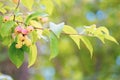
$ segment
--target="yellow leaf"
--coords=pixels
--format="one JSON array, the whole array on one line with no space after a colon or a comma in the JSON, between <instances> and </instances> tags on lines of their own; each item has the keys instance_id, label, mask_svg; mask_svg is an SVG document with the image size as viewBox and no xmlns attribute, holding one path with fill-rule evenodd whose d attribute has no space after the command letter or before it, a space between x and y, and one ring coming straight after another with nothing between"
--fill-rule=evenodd
<instances>
[{"instance_id":1,"label":"yellow leaf","mask_svg":"<svg viewBox=\"0 0 120 80\"><path fill-rule=\"evenodd\" d=\"M65 33L66 34L72 34L74 35L70 35L71 39L75 42L79 49L80 49L80 35L78 35L78 32L73 28L67 25L65 25L63 29L63 30ZM75 34L76 34L76 35L75 36Z\"/></svg>"}]
</instances>

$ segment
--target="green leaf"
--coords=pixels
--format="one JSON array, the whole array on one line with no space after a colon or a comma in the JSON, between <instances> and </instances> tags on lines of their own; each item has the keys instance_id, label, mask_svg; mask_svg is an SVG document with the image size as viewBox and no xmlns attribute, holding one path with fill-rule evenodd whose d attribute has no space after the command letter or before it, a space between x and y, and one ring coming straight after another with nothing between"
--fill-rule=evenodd
<instances>
[{"instance_id":1,"label":"green leaf","mask_svg":"<svg viewBox=\"0 0 120 80\"><path fill-rule=\"evenodd\" d=\"M51 55L50 56L50 60L57 56L59 51L58 48L58 40L56 36L55 37L54 33L51 32L50 37L50 51Z\"/></svg>"},{"instance_id":2,"label":"green leaf","mask_svg":"<svg viewBox=\"0 0 120 80\"><path fill-rule=\"evenodd\" d=\"M72 39L76 44L79 49L80 49L80 38L82 38L78 35L70 35L70 36Z\"/></svg>"},{"instance_id":3,"label":"green leaf","mask_svg":"<svg viewBox=\"0 0 120 80\"><path fill-rule=\"evenodd\" d=\"M28 16L27 17L25 21L25 22L27 25L30 21L31 20L40 16L43 17L48 16L48 14L41 12L35 12L33 13Z\"/></svg>"},{"instance_id":4,"label":"green leaf","mask_svg":"<svg viewBox=\"0 0 120 80\"><path fill-rule=\"evenodd\" d=\"M9 57L13 64L14 63L18 69L22 64L24 60L24 51L21 50L23 49L18 49L15 47L16 43L12 43L9 49Z\"/></svg>"},{"instance_id":5,"label":"green leaf","mask_svg":"<svg viewBox=\"0 0 120 80\"><path fill-rule=\"evenodd\" d=\"M61 31L62 32L64 25L64 23L56 24L55 24L51 22L49 23L50 27L50 30L53 31L53 32L59 39L60 36Z\"/></svg>"},{"instance_id":6,"label":"green leaf","mask_svg":"<svg viewBox=\"0 0 120 80\"><path fill-rule=\"evenodd\" d=\"M102 27L102 26L98 28L96 28L105 34L109 35L109 32L107 28L106 27Z\"/></svg>"},{"instance_id":7,"label":"green leaf","mask_svg":"<svg viewBox=\"0 0 120 80\"><path fill-rule=\"evenodd\" d=\"M104 38L105 40L104 36L105 34L101 31L100 27L99 30L97 27L95 33L94 31L94 36L101 40L103 44L104 42L105 44Z\"/></svg>"},{"instance_id":8,"label":"green leaf","mask_svg":"<svg viewBox=\"0 0 120 80\"><path fill-rule=\"evenodd\" d=\"M51 15L54 8L54 6L52 0L41 0L41 4L44 5L45 9L46 12L50 15Z\"/></svg>"},{"instance_id":9,"label":"green leaf","mask_svg":"<svg viewBox=\"0 0 120 80\"><path fill-rule=\"evenodd\" d=\"M107 28L102 26L98 28L96 28L96 25L92 25L90 26L86 26L85 30L86 32L87 34L88 32L88 35L94 36L101 40L104 44L105 43L104 38L105 40L105 36L103 35L109 35L109 32Z\"/></svg>"},{"instance_id":10,"label":"green leaf","mask_svg":"<svg viewBox=\"0 0 120 80\"><path fill-rule=\"evenodd\" d=\"M3 24L2 25L0 28L0 33L2 37L8 36L10 33L12 26L13 28L15 23L13 21L9 21Z\"/></svg>"},{"instance_id":11,"label":"green leaf","mask_svg":"<svg viewBox=\"0 0 120 80\"><path fill-rule=\"evenodd\" d=\"M91 58L93 54L93 48L91 42L88 40L89 39L83 36L80 37L82 38L80 38L85 45L88 49L90 52Z\"/></svg>"},{"instance_id":12,"label":"green leaf","mask_svg":"<svg viewBox=\"0 0 120 80\"><path fill-rule=\"evenodd\" d=\"M44 29L42 33L43 36L48 36L49 38L50 34L50 30L46 29Z\"/></svg>"},{"instance_id":13,"label":"green leaf","mask_svg":"<svg viewBox=\"0 0 120 80\"><path fill-rule=\"evenodd\" d=\"M42 28L42 24L34 20L31 20L30 22L30 26L31 25L37 28Z\"/></svg>"},{"instance_id":14,"label":"green leaf","mask_svg":"<svg viewBox=\"0 0 120 80\"><path fill-rule=\"evenodd\" d=\"M30 49L28 46L24 45L23 44L22 49L23 51L27 53L29 53Z\"/></svg>"},{"instance_id":15,"label":"green leaf","mask_svg":"<svg viewBox=\"0 0 120 80\"><path fill-rule=\"evenodd\" d=\"M28 67L32 66L35 62L37 57L37 49L35 44L34 44L30 46L30 50L28 54L28 63L29 63Z\"/></svg>"},{"instance_id":16,"label":"green leaf","mask_svg":"<svg viewBox=\"0 0 120 80\"><path fill-rule=\"evenodd\" d=\"M0 3L0 7L3 7L4 4L1 2Z\"/></svg>"},{"instance_id":17,"label":"green leaf","mask_svg":"<svg viewBox=\"0 0 120 80\"><path fill-rule=\"evenodd\" d=\"M9 46L10 45L12 41L12 37L11 36L7 36L3 38L2 43L4 45Z\"/></svg>"},{"instance_id":18,"label":"green leaf","mask_svg":"<svg viewBox=\"0 0 120 80\"><path fill-rule=\"evenodd\" d=\"M75 42L79 49L80 49L80 35L77 35L78 33L75 29L67 25L65 25L63 29L63 30L65 33L66 34L77 34L75 35L70 35L71 39Z\"/></svg>"},{"instance_id":19,"label":"green leaf","mask_svg":"<svg viewBox=\"0 0 120 80\"><path fill-rule=\"evenodd\" d=\"M0 28L3 22L3 16L0 16L0 25L1 23Z\"/></svg>"},{"instance_id":20,"label":"green leaf","mask_svg":"<svg viewBox=\"0 0 120 80\"><path fill-rule=\"evenodd\" d=\"M65 25L63 29L63 31L67 34L77 34L77 32L73 27L66 25Z\"/></svg>"},{"instance_id":21,"label":"green leaf","mask_svg":"<svg viewBox=\"0 0 120 80\"><path fill-rule=\"evenodd\" d=\"M109 35L105 35L105 37L106 39L111 41L114 42L119 45L119 44L114 37L113 37Z\"/></svg>"},{"instance_id":22,"label":"green leaf","mask_svg":"<svg viewBox=\"0 0 120 80\"><path fill-rule=\"evenodd\" d=\"M0 8L0 12L4 14L8 11L7 10L3 8Z\"/></svg>"},{"instance_id":23,"label":"green leaf","mask_svg":"<svg viewBox=\"0 0 120 80\"><path fill-rule=\"evenodd\" d=\"M0 34L0 42L2 40L2 36Z\"/></svg>"},{"instance_id":24,"label":"green leaf","mask_svg":"<svg viewBox=\"0 0 120 80\"><path fill-rule=\"evenodd\" d=\"M35 42L35 40L42 38L40 37L43 31L41 30L37 30L32 32L33 37L32 38L33 42ZM30 25L36 28L42 28L42 24L34 20L30 20Z\"/></svg>"},{"instance_id":25,"label":"green leaf","mask_svg":"<svg viewBox=\"0 0 120 80\"><path fill-rule=\"evenodd\" d=\"M97 35L95 36L102 41L102 43L106 44L105 43L104 39L105 39L104 35Z\"/></svg>"},{"instance_id":26,"label":"green leaf","mask_svg":"<svg viewBox=\"0 0 120 80\"><path fill-rule=\"evenodd\" d=\"M96 29L97 29L95 24L89 26L85 26L85 31L89 34L95 34Z\"/></svg>"},{"instance_id":27,"label":"green leaf","mask_svg":"<svg viewBox=\"0 0 120 80\"><path fill-rule=\"evenodd\" d=\"M3 16L0 16L0 22L3 22Z\"/></svg>"},{"instance_id":28,"label":"green leaf","mask_svg":"<svg viewBox=\"0 0 120 80\"><path fill-rule=\"evenodd\" d=\"M58 4L56 5L61 6L62 3L61 0L53 0Z\"/></svg>"},{"instance_id":29,"label":"green leaf","mask_svg":"<svg viewBox=\"0 0 120 80\"><path fill-rule=\"evenodd\" d=\"M32 10L32 7L34 3L34 0L21 0L22 4L27 8L30 10Z\"/></svg>"},{"instance_id":30,"label":"green leaf","mask_svg":"<svg viewBox=\"0 0 120 80\"><path fill-rule=\"evenodd\" d=\"M35 43L38 39L38 35L36 31L32 31L34 32L31 32L31 37L32 43Z\"/></svg>"}]
</instances>

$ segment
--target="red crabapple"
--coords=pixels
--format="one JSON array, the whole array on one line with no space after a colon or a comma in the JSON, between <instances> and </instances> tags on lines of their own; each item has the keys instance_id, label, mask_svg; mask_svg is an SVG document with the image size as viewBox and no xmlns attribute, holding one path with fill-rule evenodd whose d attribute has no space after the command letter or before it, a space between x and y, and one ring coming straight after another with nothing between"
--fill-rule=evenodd
<instances>
[{"instance_id":1,"label":"red crabapple","mask_svg":"<svg viewBox=\"0 0 120 80\"><path fill-rule=\"evenodd\" d=\"M4 21L9 21L10 19L10 17L8 16L4 16L3 22Z\"/></svg>"},{"instance_id":2,"label":"red crabapple","mask_svg":"<svg viewBox=\"0 0 120 80\"><path fill-rule=\"evenodd\" d=\"M22 31L22 27L19 26L15 28L15 33L21 33Z\"/></svg>"},{"instance_id":3,"label":"red crabapple","mask_svg":"<svg viewBox=\"0 0 120 80\"><path fill-rule=\"evenodd\" d=\"M44 23L48 22L48 17L43 17L40 19L42 23Z\"/></svg>"},{"instance_id":4,"label":"red crabapple","mask_svg":"<svg viewBox=\"0 0 120 80\"><path fill-rule=\"evenodd\" d=\"M22 34L27 35L28 34L28 30L26 29L22 29Z\"/></svg>"},{"instance_id":5,"label":"red crabapple","mask_svg":"<svg viewBox=\"0 0 120 80\"><path fill-rule=\"evenodd\" d=\"M37 18L40 22L44 23L48 22L48 17L39 17Z\"/></svg>"},{"instance_id":6,"label":"red crabapple","mask_svg":"<svg viewBox=\"0 0 120 80\"><path fill-rule=\"evenodd\" d=\"M31 26L29 26L25 29L29 30L27 31L30 32L34 30L35 29Z\"/></svg>"}]
</instances>

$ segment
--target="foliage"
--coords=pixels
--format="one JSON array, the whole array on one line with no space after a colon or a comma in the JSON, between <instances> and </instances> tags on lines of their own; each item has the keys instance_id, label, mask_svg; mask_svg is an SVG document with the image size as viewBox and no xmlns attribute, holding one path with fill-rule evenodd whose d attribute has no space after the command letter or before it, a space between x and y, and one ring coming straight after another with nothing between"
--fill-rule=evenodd
<instances>
[{"instance_id":1,"label":"foliage","mask_svg":"<svg viewBox=\"0 0 120 80\"><path fill-rule=\"evenodd\" d=\"M102 41L104 44L105 42L104 38L105 39L112 41L118 44L118 43L114 37L113 37L109 34L109 30L106 27L93 25L87 26L83 26L83 30L81 32L77 32L77 30L72 27L68 25L65 25L63 21L63 23L56 24L53 22L49 22L48 19L49 16L53 14L52 13L55 7L53 4L55 3L60 4L60 1L61 0L57 0L57 2L50 0L41 0L40 3L43 8L41 11L35 11L31 8L34 4L34 0L17 0L14 2L14 0L12 1L17 5L12 11L14 11L14 13L10 16L5 14L5 11L2 11L0 10L3 15L4 16L0 16L0 39L4 45L6 45L9 49L9 57L14 64L19 68L22 64L24 60L24 53L27 52L28 54L28 61L29 65L28 67L32 66L35 62L37 55L36 41L42 39L43 37L44 36L49 37L50 43L50 48L51 52L50 59L52 59L58 55L59 51L58 46L59 40L61 35L68 35L75 43L78 47L80 50L80 45L81 41L85 44L86 48L88 48L89 51L92 58L93 53L93 49L92 44L89 39L89 37L96 37ZM19 4L23 4L25 8L27 8L28 11L30 13L26 15L21 15L20 12ZM43 35L43 34L47 34L48 35ZM47 25L47 26L45 25L46 23ZM60 6L62 5L58 5ZM2 6L2 3L1 4Z\"/></svg>"}]
</instances>

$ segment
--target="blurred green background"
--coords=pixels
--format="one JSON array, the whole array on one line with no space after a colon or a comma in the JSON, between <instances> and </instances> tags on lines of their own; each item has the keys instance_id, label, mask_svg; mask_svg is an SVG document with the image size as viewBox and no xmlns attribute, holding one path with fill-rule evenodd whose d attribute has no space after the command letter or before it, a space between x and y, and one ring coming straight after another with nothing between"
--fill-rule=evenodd
<instances>
[{"instance_id":1,"label":"blurred green background","mask_svg":"<svg viewBox=\"0 0 120 80\"><path fill-rule=\"evenodd\" d=\"M90 58L90 54L89 52L83 43L81 43L81 49L79 50L74 42L67 36L61 35L61 36L59 44L59 55L55 58L50 61L49 58L50 53L49 48L49 41L41 40L37 42L38 50L38 54L36 63L31 68L27 68L27 63L26 61L20 69L16 69L14 65L9 61L8 56L8 49L0 43L0 72L6 74L10 75L16 80L120 80L120 46L116 44L106 40L106 44L104 44L99 40L95 38L89 38L92 43L94 50L92 59ZM115 37L120 44L120 41L120 12L120 0L61 0L61 6L55 4L55 7L50 18L50 20L56 23L62 22L73 27L77 30L80 31L82 26L86 25L90 25L95 24L98 26L106 26L109 30L111 35ZM40 0L36 0L34 6L33 5L34 9L37 5L37 9L38 8ZM11 4L8 5L13 7L13 9L15 5L12 5L12 3L11 0L8 0ZM0 0L1 2L8 3L4 0Z\"/></svg>"}]
</instances>

